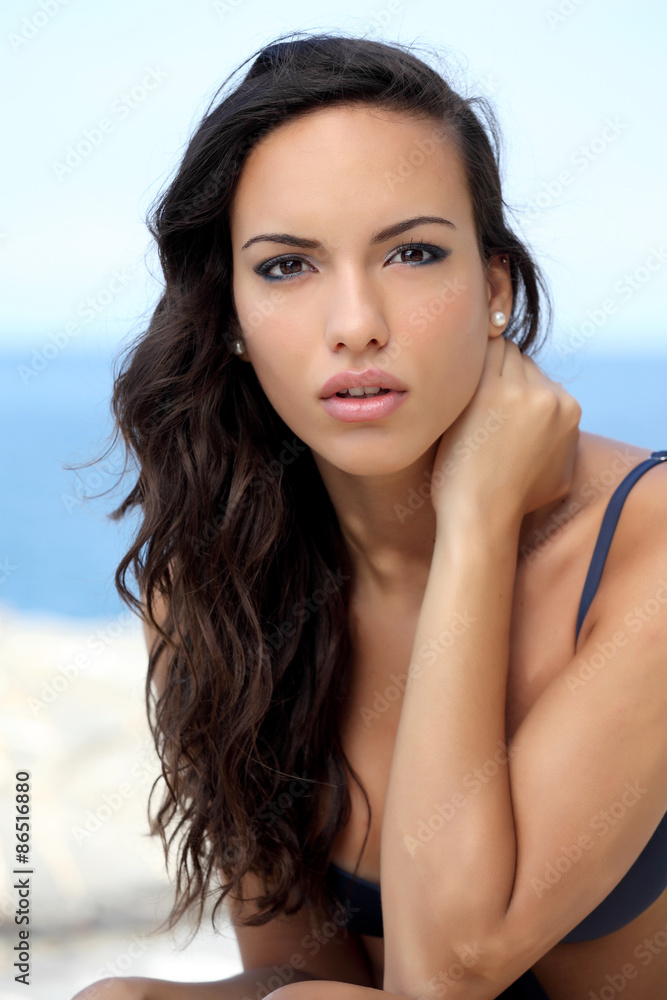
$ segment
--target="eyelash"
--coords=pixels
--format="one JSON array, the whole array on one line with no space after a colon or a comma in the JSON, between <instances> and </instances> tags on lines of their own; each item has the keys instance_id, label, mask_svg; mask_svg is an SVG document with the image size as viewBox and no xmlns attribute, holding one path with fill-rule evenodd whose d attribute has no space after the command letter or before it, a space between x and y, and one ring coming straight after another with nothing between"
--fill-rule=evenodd
<instances>
[{"instance_id":1,"label":"eyelash","mask_svg":"<svg viewBox=\"0 0 667 1000\"><path fill-rule=\"evenodd\" d=\"M284 281L302 277L310 272L300 272L289 275L272 276L267 272L282 261L303 261L307 263L301 256L291 254L281 256L264 262L253 269L266 281ZM422 249L434 255L430 260L422 261L405 261L401 263L411 266L423 266L445 258L450 252L426 243L416 242L397 247L391 255L392 257L403 251L411 249Z\"/></svg>"}]
</instances>

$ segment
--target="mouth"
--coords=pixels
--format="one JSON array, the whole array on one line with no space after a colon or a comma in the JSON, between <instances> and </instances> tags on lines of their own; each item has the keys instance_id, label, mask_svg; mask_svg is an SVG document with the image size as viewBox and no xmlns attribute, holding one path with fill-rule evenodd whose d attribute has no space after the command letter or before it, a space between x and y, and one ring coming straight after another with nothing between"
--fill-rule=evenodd
<instances>
[{"instance_id":1,"label":"mouth","mask_svg":"<svg viewBox=\"0 0 667 1000\"><path fill-rule=\"evenodd\" d=\"M378 388L374 387L369 389L361 388L343 390L335 393L334 395L340 398L349 398L353 399L370 398L380 395L384 395L391 392L392 390L385 388Z\"/></svg>"},{"instance_id":2,"label":"mouth","mask_svg":"<svg viewBox=\"0 0 667 1000\"><path fill-rule=\"evenodd\" d=\"M320 392L320 399L339 398L358 398L385 395L393 391L400 393L407 391L407 387L397 375L372 366L361 370L351 369L337 372L325 381Z\"/></svg>"},{"instance_id":3,"label":"mouth","mask_svg":"<svg viewBox=\"0 0 667 1000\"><path fill-rule=\"evenodd\" d=\"M407 390L397 390L384 388L368 394L362 390L357 389L340 391L329 397L321 398L321 404L328 414L338 420L345 422L371 421L387 417L395 411L405 400L408 395Z\"/></svg>"}]
</instances>

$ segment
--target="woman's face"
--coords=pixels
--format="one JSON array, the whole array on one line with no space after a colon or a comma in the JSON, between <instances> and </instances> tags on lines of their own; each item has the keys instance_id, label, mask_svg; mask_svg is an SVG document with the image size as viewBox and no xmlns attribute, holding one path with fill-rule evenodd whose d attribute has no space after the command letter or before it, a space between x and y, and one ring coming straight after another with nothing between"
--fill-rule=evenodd
<instances>
[{"instance_id":1,"label":"woman's face","mask_svg":"<svg viewBox=\"0 0 667 1000\"><path fill-rule=\"evenodd\" d=\"M408 467L427 451L469 403L478 384L489 338L502 333L489 319L495 309L511 314L511 289L508 269L497 261L486 274L477 248L472 210L463 171L455 147L436 124L374 108L345 105L311 113L272 131L250 152L237 185L230 216L233 257L233 294L246 354L267 397L284 422L319 456L345 472L360 475L387 474ZM322 400L324 383L334 374L376 367L400 380L406 388L400 405L382 418L349 421L330 414ZM378 232L424 215L448 220L416 223L377 240Z\"/></svg>"}]
</instances>

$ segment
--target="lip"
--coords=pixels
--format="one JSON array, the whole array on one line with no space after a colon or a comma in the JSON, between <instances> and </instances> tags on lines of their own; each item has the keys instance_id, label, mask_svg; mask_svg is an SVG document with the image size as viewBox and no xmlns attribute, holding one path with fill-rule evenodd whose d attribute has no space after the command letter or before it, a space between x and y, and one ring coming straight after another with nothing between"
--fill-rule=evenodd
<instances>
[{"instance_id":1,"label":"lip","mask_svg":"<svg viewBox=\"0 0 667 1000\"><path fill-rule=\"evenodd\" d=\"M408 395L407 391L400 391L392 390L385 394L367 397L343 398L333 395L321 400L323 408L333 417L344 422L351 422L375 420L388 416L396 410L405 400Z\"/></svg>"},{"instance_id":2,"label":"lip","mask_svg":"<svg viewBox=\"0 0 667 1000\"><path fill-rule=\"evenodd\" d=\"M320 398L325 399L334 397L337 392L352 388L376 386L396 391L398 393L404 392L408 389L403 382L394 376L382 370L375 368L367 368L361 371L348 370L337 373L328 379L321 388Z\"/></svg>"}]
</instances>

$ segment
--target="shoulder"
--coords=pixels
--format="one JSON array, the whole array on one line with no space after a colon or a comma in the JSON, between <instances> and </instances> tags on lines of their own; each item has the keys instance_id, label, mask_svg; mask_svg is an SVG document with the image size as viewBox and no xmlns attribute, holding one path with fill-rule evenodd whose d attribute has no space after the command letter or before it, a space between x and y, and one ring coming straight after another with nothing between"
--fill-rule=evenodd
<instances>
[{"instance_id":1,"label":"shoulder","mask_svg":"<svg viewBox=\"0 0 667 1000\"><path fill-rule=\"evenodd\" d=\"M645 558L667 540L667 519L664 514L667 509L667 461L659 461L645 469L632 484L623 501L614 534L615 553L617 560L623 559L629 563L642 553ZM642 449L619 442L613 442L617 455L623 454L627 467L620 480L610 491L606 504L622 480L644 463L651 453L651 449ZM664 445L667 450L667 434Z\"/></svg>"},{"instance_id":2,"label":"shoulder","mask_svg":"<svg viewBox=\"0 0 667 1000\"><path fill-rule=\"evenodd\" d=\"M595 599L598 606L595 618L606 631L616 623L618 631L639 631L638 622L652 627L648 630L662 629L667 643L667 489L667 460L648 467L631 486L625 497L618 517ZM600 439L602 443L600 454L610 468L614 457L627 466L602 499L606 509L613 493L622 480L649 457L651 450L628 445L608 439ZM662 450L659 443L654 450Z\"/></svg>"},{"instance_id":3,"label":"shoulder","mask_svg":"<svg viewBox=\"0 0 667 1000\"><path fill-rule=\"evenodd\" d=\"M575 476L566 500L570 502L576 501L576 508L598 509L599 514L592 517L600 522L604 512L613 495L622 482L655 451L667 449L667 437L653 449L586 432L581 432ZM641 530L641 525L636 525L637 515L658 513L664 501L667 478L667 461L654 463L632 485L624 500L614 536L614 548L621 548L616 542L616 532L625 534L633 525Z\"/></svg>"}]
</instances>

